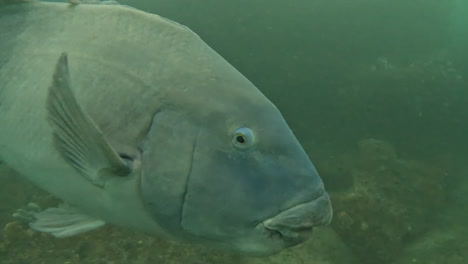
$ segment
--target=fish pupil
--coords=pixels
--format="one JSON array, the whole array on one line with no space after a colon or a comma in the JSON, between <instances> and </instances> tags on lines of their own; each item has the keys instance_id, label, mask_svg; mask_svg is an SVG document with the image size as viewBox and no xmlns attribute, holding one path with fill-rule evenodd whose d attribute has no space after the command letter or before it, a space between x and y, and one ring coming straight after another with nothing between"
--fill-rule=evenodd
<instances>
[{"instance_id":1,"label":"fish pupil","mask_svg":"<svg viewBox=\"0 0 468 264\"><path fill-rule=\"evenodd\" d=\"M239 134L236 138L236 140L237 142L242 144L245 143L245 139L244 136L240 135Z\"/></svg>"}]
</instances>

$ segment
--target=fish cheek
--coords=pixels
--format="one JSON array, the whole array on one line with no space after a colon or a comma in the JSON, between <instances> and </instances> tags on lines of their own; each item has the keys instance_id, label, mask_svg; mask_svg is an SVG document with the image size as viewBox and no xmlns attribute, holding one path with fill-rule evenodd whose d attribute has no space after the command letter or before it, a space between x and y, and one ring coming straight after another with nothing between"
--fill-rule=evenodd
<instances>
[{"instance_id":1,"label":"fish cheek","mask_svg":"<svg viewBox=\"0 0 468 264\"><path fill-rule=\"evenodd\" d=\"M145 139L141 145L142 156L141 175L141 184L140 188L143 203L147 211L154 217L155 221L169 233L175 236L184 237L185 235L180 225L181 219L181 212L187 187L187 182L192 166L192 159L198 132L197 128L184 116L175 112L168 111L156 113Z\"/></svg>"},{"instance_id":2,"label":"fish cheek","mask_svg":"<svg viewBox=\"0 0 468 264\"><path fill-rule=\"evenodd\" d=\"M257 159L256 156L262 156L261 153L243 153L232 148L221 150L205 144L210 139L201 135L197 145L197 149L194 155L192 171L189 178L187 192L182 214L182 226L188 232L198 237L218 241L231 241L236 239L256 236L255 229L257 223L277 213L276 207L270 205L275 204L270 195L266 182L269 174L274 173L269 168L271 164L263 159Z\"/></svg>"}]
</instances>

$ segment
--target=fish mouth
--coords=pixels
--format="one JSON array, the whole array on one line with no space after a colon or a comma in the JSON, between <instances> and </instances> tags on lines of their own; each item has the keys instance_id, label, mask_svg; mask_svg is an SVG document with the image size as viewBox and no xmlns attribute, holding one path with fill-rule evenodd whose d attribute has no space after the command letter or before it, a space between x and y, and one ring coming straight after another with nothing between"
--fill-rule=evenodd
<instances>
[{"instance_id":1,"label":"fish mouth","mask_svg":"<svg viewBox=\"0 0 468 264\"><path fill-rule=\"evenodd\" d=\"M330 200L328 194L324 191L319 197L311 201L297 205L282 212L271 218L259 223L259 227L263 228L268 237L272 239L278 239L284 242L288 246L296 245L303 242L311 237L314 228L318 226L328 225L331 222L333 213Z\"/></svg>"}]
</instances>

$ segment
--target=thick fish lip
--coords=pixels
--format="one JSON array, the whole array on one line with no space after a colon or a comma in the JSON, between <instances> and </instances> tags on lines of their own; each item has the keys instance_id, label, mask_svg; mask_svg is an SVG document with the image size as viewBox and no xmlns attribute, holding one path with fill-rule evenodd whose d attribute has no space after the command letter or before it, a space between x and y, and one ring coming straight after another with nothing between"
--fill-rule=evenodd
<instances>
[{"instance_id":1,"label":"thick fish lip","mask_svg":"<svg viewBox=\"0 0 468 264\"><path fill-rule=\"evenodd\" d=\"M306 240L311 236L314 227L325 225L327 225L331 222L333 213L329 196L325 191L319 197L309 202L297 205L280 213L273 217L266 220L259 224L264 228L268 236L274 239L279 239L285 242L289 247L300 243Z\"/></svg>"}]
</instances>

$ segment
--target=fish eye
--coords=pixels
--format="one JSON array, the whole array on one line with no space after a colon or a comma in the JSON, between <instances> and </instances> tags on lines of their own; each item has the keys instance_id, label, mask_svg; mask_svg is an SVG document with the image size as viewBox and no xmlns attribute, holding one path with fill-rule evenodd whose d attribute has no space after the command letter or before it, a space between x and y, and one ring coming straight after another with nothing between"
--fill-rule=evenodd
<instances>
[{"instance_id":1,"label":"fish eye","mask_svg":"<svg viewBox=\"0 0 468 264\"><path fill-rule=\"evenodd\" d=\"M247 149L253 146L254 144L254 135L252 130L248 128L244 127L243 127L236 129L233 134L232 141L233 144L236 148L241 149Z\"/></svg>"}]
</instances>

